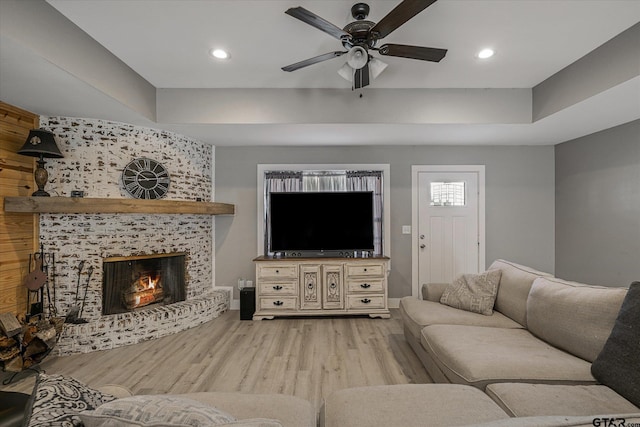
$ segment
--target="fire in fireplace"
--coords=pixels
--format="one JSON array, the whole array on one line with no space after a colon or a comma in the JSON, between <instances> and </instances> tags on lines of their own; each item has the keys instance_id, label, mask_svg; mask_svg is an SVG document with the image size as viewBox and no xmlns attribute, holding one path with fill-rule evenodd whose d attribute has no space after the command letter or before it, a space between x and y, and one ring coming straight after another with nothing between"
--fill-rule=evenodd
<instances>
[{"instance_id":1,"label":"fire in fireplace","mask_svg":"<svg viewBox=\"0 0 640 427\"><path fill-rule=\"evenodd\" d=\"M163 300L164 294L161 282L162 277L161 272L156 271L150 272L140 273L138 278L134 280L129 289L123 292L123 297L125 305L128 310L131 310L157 302L161 302Z\"/></svg>"},{"instance_id":2,"label":"fire in fireplace","mask_svg":"<svg viewBox=\"0 0 640 427\"><path fill-rule=\"evenodd\" d=\"M104 258L103 263L103 315L122 313L135 310L155 304L169 304L180 301L184 301L186 297L185 272L185 253L172 253L140 256Z\"/></svg>"}]
</instances>

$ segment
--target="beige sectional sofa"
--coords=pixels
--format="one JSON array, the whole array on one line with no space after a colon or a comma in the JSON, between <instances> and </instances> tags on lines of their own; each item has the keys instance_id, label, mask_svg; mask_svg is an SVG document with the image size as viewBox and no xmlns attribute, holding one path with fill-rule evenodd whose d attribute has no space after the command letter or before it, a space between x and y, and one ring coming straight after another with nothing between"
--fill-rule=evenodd
<instances>
[{"instance_id":1,"label":"beige sectional sofa","mask_svg":"<svg viewBox=\"0 0 640 427\"><path fill-rule=\"evenodd\" d=\"M485 315L458 309L439 303L447 284L428 284L423 287L423 299L408 297L401 300L400 307L405 337L437 384L382 386L340 390L327 398L320 414L321 427L352 427L487 426L625 426L640 425L640 408L607 386L599 384L592 374L592 362L598 358L614 327L621 325L619 314L624 299L628 311L638 311L640 301L627 306L629 301L638 299L640 287L626 300L628 289L591 286L558 279L549 274L504 260L497 260L488 268L502 270L493 313ZM638 387L640 364L639 343L635 342L624 356L623 371L629 373L628 386ZM632 341L638 338L637 315L633 315L633 326Z\"/></svg>"},{"instance_id":2,"label":"beige sectional sofa","mask_svg":"<svg viewBox=\"0 0 640 427\"><path fill-rule=\"evenodd\" d=\"M426 284L423 289L423 299L408 297L401 300L400 309L406 338L436 383L450 383L478 389L509 417L554 416L593 416L599 414L640 414L640 408L606 386L598 385L591 372L591 365L600 352L611 332L628 289L592 286L558 279L549 274L504 260L497 260L488 268L502 270L493 312L490 316L457 309L440 303L440 298L447 284ZM455 404L457 385L443 393L435 393L437 401L444 400L443 408ZM429 385L424 385L423 394L434 397ZM329 401L328 411L332 412L337 402ZM469 416L477 415L478 411L465 411ZM424 396L413 401L418 405L419 399L434 400ZM460 409L469 405L461 402ZM327 423L327 427L338 424Z\"/></svg>"},{"instance_id":3,"label":"beige sectional sofa","mask_svg":"<svg viewBox=\"0 0 640 427\"><path fill-rule=\"evenodd\" d=\"M436 382L471 385L484 390L490 383L517 382L547 384L586 385L598 383L590 371L591 363L595 360L612 330L627 289L592 286L560 280L549 275L508 261L497 260L488 269L500 269L502 273L494 307L494 314L490 316L463 311L439 303L444 285L425 285L423 300L408 297L401 300L400 307L406 338Z\"/></svg>"}]
</instances>

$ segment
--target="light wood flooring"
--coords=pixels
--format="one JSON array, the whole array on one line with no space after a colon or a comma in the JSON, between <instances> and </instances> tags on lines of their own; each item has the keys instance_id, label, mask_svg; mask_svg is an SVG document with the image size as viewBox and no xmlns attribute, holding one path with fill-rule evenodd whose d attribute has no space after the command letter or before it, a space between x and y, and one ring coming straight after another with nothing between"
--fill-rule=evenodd
<instances>
[{"instance_id":1,"label":"light wood flooring","mask_svg":"<svg viewBox=\"0 0 640 427\"><path fill-rule=\"evenodd\" d=\"M357 386L432 382L421 363L405 340L398 310L394 308L391 319L371 319L367 317L293 318L258 321L239 321L239 311L228 311L213 321L174 335L130 346L104 351L61 357L52 357L44 361L40 367L47 372L72 376L94 387L106 384L119 384L127 387L137 394L154 394L208 391L235 391L255 393L279 393L293 395L307 399L319 408L323 398L335 390ZM30 376L7 386L0 386L4 390L30 393L34 383L34 377Z\"/></svg>"}]
</instances>

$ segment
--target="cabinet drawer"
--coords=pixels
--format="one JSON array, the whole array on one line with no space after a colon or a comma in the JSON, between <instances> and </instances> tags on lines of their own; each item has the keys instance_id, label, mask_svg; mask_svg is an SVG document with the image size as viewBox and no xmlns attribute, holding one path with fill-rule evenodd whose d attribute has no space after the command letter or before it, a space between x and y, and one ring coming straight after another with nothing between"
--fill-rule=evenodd
<instances>
[{"instance_id":1,"label":"cabinet drawer","mask_svg":"<svg viewBox=\"0 0 640 427\"><path fill-rule=\"evenodd\" d=\"M360 277L367 277L371 276L384 277L384 269L383 265L377 264L361 264L359 265L347 265L346 268L347 277L359 276Z\"/></svg>"},{"instance_id":2,"label":"cabinet drawer","mask_svg":"<svg viewBox=\"0 0 640 427\"><path fill-rule=\"evenodd\" d=\"M384 293L384 279L376 278L368 279L363 278L359 279L348 279L348 287L349 293Z\"/></svg>"},{"instance_id":3,"label":"cabinet drawer","mask_svg":"<svg viewBox=\"0 0 640 427\"><path fill-rule=\"evenodd\" d=\"M261 297L259 300L259 304L260 310L297 310L297 297Z\"/></svg>"},{"instance_id":4,"label":"cabinet drawer","mask_svg":"<svg viewBox=\"0 0 640 427\"><path fill-rule=\"evenodd\" d=\"M297 281L268 281L266 282L259 282L259 295L297 295Z\"/></svg>"},{"instance_id":5,"label":"cabinet drawer","mask_svg":"<svg viewBox=\"0 0 640 427\"><path fill-rule=\"evenodd\" d=\"M385 300L384 296L376 295L368 295L356 296L352 295L348 297L348 309L360 309L364 310L371 309L385 309Z\"/></svg>"},{"instance_id":6,"label":"cabinet drawer","mask_svg":"<svg viewBox=\"0 0 640 427\"><path fill-rule=\"evenodd\" d=\"M257 276L259 279L270 278L290 278L294 279L297 278L297 266L290 264L280 264L276 265L270 264L259 264L257 267Z\"/></svg>"}]
</instances>

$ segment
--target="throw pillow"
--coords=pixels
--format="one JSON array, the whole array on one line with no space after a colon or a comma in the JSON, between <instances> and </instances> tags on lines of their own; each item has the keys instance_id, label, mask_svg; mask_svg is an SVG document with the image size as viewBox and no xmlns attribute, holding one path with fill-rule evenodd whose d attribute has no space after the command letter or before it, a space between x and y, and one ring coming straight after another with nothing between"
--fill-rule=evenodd
<instances>
[{"instance_id":1,"label":"throw pillow","mask_svg":"<svg viewBox=\"0 0 640 427\"><path fill-rule=\"evenodd\" d=\"M68 427L81 426L82 422L78 416L80 412L94 409L105 403L115 400L115 397L88 387L76 379L59 375L47 375L41 372L36 379L36 383L25 412L24 426L31 427Z\"/></svg>"},{"instance_id":2,"label":"throw pillow","mask_svg":"<svg viewBox=\"0 0 640 427\"><path fill-rule=\"evenodd\" d=\"M611 333L602 350L592 364L591 371L593 375L598 381L614 390L635 405L640 406L640 356L640 282L633 282L630 287L624 299Z\"/></svg>"},{"instance_id":3,"label":"throw pillow","mask_svg":"<svg viewBox=\"0 0 640 427\"><path fill-rule=\"evenodd\" d=\"M191 399L165 395L141 395L115 400L105 404L92 411L88 411L78 415L86 427L201 427L224 424L236 421L236 418L214 407Z\"/></svg>"},{"instance_id":4,"label":"throw pillow","mask_svg":"<svg viewBox=\"0 0 640 427\"><path fill-rule=\"evenodd\" d=\"M446 287L440 299L440 303L456 308L486 315L491 315L496 297L499 283L501 276L501 270L495 269L486 271L480 274L463 274L457 277L454 281Z\"/></svg>"}]
</instances>

